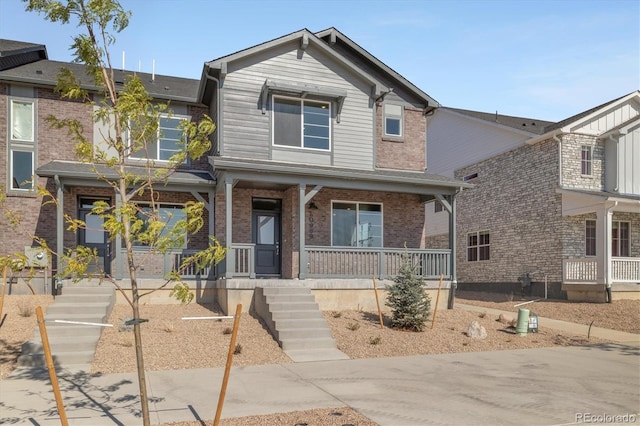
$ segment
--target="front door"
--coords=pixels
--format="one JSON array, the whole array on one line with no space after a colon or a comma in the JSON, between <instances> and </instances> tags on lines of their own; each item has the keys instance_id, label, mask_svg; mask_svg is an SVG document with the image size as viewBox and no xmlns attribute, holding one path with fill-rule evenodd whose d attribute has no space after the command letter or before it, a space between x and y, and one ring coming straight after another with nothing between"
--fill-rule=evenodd
<instances>
[{"instance_id":1,"label":"front door","mask_svg":"<svg viewBox=\"0 0 640 426\"><path fill-rule=\"evenodd\" d=\"M87 270L88 273L103 273L109 276L111 259L110 246L108 242L108 233L103 229L104 219L92 213L93 204L98 199L81 198L79 202L78 218L86 223L86 229L79 230L78 235L78 245L97 250L97 259L89 264Z\"/></svg>"},{"instance_id":2,"label":"front door","mask_svg":"<svg viewBox=\"0 0 640 426\"><path fill-rule=\"evenodd\" d=\"M281 250L280 243L281 237L280 233L281 221L281 216L280 211L273 210L269 211L261 210L253 210L253 242L255 245L255 273L259 276L279 276L281 272Z\"/></svg>"}]
</instances>

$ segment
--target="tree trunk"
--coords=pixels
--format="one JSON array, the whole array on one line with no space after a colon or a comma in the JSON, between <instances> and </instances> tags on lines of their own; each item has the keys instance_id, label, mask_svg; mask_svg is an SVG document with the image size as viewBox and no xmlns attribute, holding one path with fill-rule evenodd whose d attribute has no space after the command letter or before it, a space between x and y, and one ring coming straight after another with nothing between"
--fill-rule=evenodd
<instances>
[{"instance_id":1,"label":"tree trunk","mask_svg":"<svg viewBox=\"0 0 640 426\"><path fill-rule=\"evenodd\" d=\"M137 286L132 279L133 305L134 330L136 361L139 385L141 408L144 426L150 426L150 418L148 400L146 381L146 375L144 365L142 340L139 310Z\"/></svg>"}]
</instances>

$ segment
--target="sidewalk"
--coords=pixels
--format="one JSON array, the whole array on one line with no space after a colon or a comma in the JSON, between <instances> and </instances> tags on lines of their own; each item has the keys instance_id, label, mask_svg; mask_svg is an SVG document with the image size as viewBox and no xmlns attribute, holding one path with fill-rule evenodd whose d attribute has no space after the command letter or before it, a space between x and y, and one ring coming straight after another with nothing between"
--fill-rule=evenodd
<instances>
[{"instance_id":1,"label":"sidewalk","mask_svg":"<svg viewBox=\"0 0 640 426\"><path fill-rule=\"evenodd\" d=\"M228 418L324 408L349 406L381 425L495 425L528 424L547 425L576 424L579 413L595 413L609 415L635 415L632 424L640 424L640 335L593 327L590 335L616 342L612 344L401 357L314 362L232 368L222 416ZM58 377L69 424L74 426L141 425L138 385L136 372L93 376L84 372L62 371ZM147 372L152 424L213 419L224 372L222 368ZM61 424L47 372L27 370L24 375L0 382L0 424L49 426ZM588 326L538 317L539 326L587 336ZM499 315L502 311L457 303L455 307ZM512 317L514 312L503 312Z\"/></svg>"}]
</instances>

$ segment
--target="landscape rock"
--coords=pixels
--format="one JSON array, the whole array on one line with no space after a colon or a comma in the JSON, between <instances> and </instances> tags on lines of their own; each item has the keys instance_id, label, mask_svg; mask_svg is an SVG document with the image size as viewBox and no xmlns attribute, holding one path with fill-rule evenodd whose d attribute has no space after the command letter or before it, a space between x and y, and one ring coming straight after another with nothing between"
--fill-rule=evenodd
<instances>
[{"instance_id":1,"label":"landscape rock","mask_svg":"<svg viewBox=\"0 0 640 426\"><path fill-rule=\"evenodd\" d=\"M473 321L469 326L468 330L467 331L467 335L472 338L479 339L485 339L487 336L487 330L476 321Z\"/></svg>"},{"instance_id":2,"label":"landscape rock","mask_svg":"<svg viewBox=\"0 0 640 426\"><path fill-rule=\"evenodd\" d=\"M498 322L511 325L513 323L514 319L501 313L498 318Z\"/></svg>"}]
</instances>

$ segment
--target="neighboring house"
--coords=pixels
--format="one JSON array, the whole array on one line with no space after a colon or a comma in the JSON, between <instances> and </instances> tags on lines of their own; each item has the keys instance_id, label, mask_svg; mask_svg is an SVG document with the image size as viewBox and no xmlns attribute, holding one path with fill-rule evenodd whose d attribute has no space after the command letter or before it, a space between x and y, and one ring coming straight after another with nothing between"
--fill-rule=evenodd
<instances>
[{"instance_id":1,"label":"neighboring house","mask_svg":"<svg viewBox=\"0 0 640 426\"><path fill-rule=\"evenodd\" d=\"M207 112L217 125L210 157L186 165L160 189L160 202L174 215L187 200L203 200L207 206L206 227L180 250L164 258L146 259L141 275L149 279L161 278L184 254L202 247L213 234L229 249L226 259L213 270L191 274L199 292L211 288L225 310L239 300L249 307L255 286L270 283L345 290L342 296L325 295L336 303L349 290L371 289L371 277L388 278L396 274L403 254L408 252L425 278L455 280L455 262L450 249L426 249L424 238L424 203L437 197L450 207L461 188L472 186L454 179L426 173L425 140L426 119L439 105L432 98L333 28L317 33L302 30L206 63L201 81L139 73L152 97L170 103L176 114L161 125L170 130L182 119L196 119ZM0 59L11 58L10 65L0 71L0 108L8 124L0 133L9 160L0 164L8 208L23 210L25 235L38 234L59 251L80 244L98 248L106 272L124 280L122 241L110 245L104 233L85 232L76 236L64 230L64 214L84 219L99 228L99 219L89 214L92 201L99 199L119 203L112 191L98 182L89 166L74 162L72 143L64 131L50 129L44 119L50 114L83 119L96 144L102 129L92 123L90 106L59 99L53 90L58 69L63 65L82 75L82 66L47 60L45 46L0 41ZM28 179L33 174L61 200L58 206L41 206ZM11 234L11 243L0 248L2 255L31 246L31 239ZM160 163L164 157L162 136L156 155ZM146 254L144 246L135 250L142 259ZM6 224L1 224L0 233L10 234Z\"/></svg>"},{"instance_id":2,"label":"neighboring house","mask_svg":"<svg viewBox=\"0 0 640 426\"><path fill-rule=\"evenodd\" d=\"M640 92L636 91L557 123L447 108L440 108L428 122L428 171L458 178L476 185L457 197L457 266L459 287L466 289L498 289L502 291L520 291L521 286L534 279L534 292L542 297L546 280L549 295L581 300L606 301L608 288L612 289L614 298L638 297L640 290ZM427 208L427 245L436 248L446 232L440 221L448 214L435 212L437 206L430 202Z\"/></svg>"}]
</instances>

